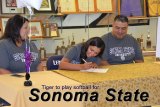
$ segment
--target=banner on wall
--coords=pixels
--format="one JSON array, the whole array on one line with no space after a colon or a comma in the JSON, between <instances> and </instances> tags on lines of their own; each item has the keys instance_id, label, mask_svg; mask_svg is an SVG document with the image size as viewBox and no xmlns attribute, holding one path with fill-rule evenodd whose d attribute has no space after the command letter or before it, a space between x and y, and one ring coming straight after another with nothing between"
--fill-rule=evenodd
<instances>
[{"instance_id":1,"label":"banner on wall","mask_svg":"<svg viewBox=\"0 0 160 107\"><path fill-rule=\"evenodd\" d=\"M160 7L160 1L158 0L148 0L149 16L160 16L160 10L159 5Z\"/></svg>"},{"instance_id":2,"label":"banner on wall","mask_svg":"<svg viewBox=\"0 0 160 107\"><path fill-rule=\"evenodd\" d=\"M142 8L140 0L121 0L121 9L120 14L121 14L132 17L135 16L143 16L142 12L143 13L142 11L144 9Z\"/></svg>"},{"instance_id":3,"label":"banner on wall","mask_svg":"<svg viewBox=\"0 0 160 107\"><path fill-rule=\"evenodd\" d=\"M156 57L159 58L160 58L160 17L158 17L158 21L157 30L157 38L156 51Z\"/></svg>"}]
</instances>

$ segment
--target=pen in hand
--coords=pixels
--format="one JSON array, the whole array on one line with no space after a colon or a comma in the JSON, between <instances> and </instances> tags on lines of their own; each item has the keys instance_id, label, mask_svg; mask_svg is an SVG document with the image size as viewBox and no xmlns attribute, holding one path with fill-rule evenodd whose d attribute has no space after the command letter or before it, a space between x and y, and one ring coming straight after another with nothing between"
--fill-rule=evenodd
<instances>
[{"instance_id":1,"label":"pen in hand","mask_svg":"<svg viewBox=\"0 0 160 107\"><path fill-rule=\"evenodd\" d=\"M90 69L91 67L91 62L87 62L86 60L82 58L83 62L84 62L83 67L83 69Z\"/></svg>"},{"instance_id":2,"label":"pen in hand","mask_svg":"<svg viewBox=\"0 0 160 107\"><path fill-rule=\"evenodd\" d=\"M86 60L82 58L82 60L86 63L88 62Z\"/></svg>"},{"instance_id":3,"label":"pen in hand","mask_svg":"<svg viewBox=\"0 0 160 107\"><path fill-rule=\"evenodd\" d=\"M86 60L82 58L82 60L86 63L90 63L89 66L91 68L97 68L97 65L91 62L87 62Z\"/></svg>"}]
</instances>

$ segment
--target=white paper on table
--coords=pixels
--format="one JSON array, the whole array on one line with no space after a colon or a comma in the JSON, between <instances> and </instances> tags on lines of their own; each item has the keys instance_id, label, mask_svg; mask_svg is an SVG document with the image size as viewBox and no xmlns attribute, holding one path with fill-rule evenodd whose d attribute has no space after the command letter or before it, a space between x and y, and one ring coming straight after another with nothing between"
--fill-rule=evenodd
<instances>
[{"instance_id":1,"label":"white paper on table","mask_svg":"<svg viewBox=\"0 0 160 107\"><path fill-rule=\"evenodd\" d=\"M108 70L108 68L93 68L85 70L81 70L79 71L87 72L91 72L102 73L106 73Z\"/></svg>"}]
</instances>

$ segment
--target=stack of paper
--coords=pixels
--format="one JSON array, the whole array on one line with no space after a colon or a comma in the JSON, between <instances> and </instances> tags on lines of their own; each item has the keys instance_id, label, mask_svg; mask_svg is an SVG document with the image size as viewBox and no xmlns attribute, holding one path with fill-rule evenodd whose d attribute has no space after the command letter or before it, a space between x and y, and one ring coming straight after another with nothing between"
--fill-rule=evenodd
<instances>
[{"instance_id":1,"label":"stack of paper","mask_svg":"<svg viewBox=\"0 0 160 107\"><path fill-rule=\"evenodd\" d=\"M102 73L106 73L108 70L108 68L93 68L85 70L81 70L79 71L88 72L93 72Z\"/></svg>"}]
</instances>

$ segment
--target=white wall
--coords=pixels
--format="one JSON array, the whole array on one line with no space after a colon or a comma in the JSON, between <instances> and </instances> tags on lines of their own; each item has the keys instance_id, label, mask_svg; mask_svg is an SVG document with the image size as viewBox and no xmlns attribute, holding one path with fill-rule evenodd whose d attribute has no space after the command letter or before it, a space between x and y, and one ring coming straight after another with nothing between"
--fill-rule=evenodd
<instances>
[{"instance_id":1,"label":"white wall","mask_svg":"<svg viewBox=\"0 0 160 107\"><path fill-rule=\"evenodd\" d=\"M62 32L60 28L59 32L60 34L60 37L64 38L65 46L69 45L68 44L68 36L72 42L72 34L74 34L76 44L77 43L82 42L82 38L83 39L87 40L88 38L88 34L89 36L90 37L99 36L99 37L103 35L104 34L112 30L112 28L109 28L109 31L107 27L103 27L105 28L98 28L82 29L63 29ZM128 30L128 33L133 35L135 38L139 37L143 34L144 41L144 45L145 47L145 43L147 36L148 29L149 29L151 37L152 45L153 46L157 45L156 44L157 22L157 18L150 18L150 25L138 26L130 26ZM43 39L45 47L47 51L47 53L55 53L55 50L57 45L62 46L62 40L45 39ZM42 40L39 40L35 41L35 42L38 48L40 47L40 44ZM89 34L88 32L89 30Z\"/></svg>"}]
</instances>

